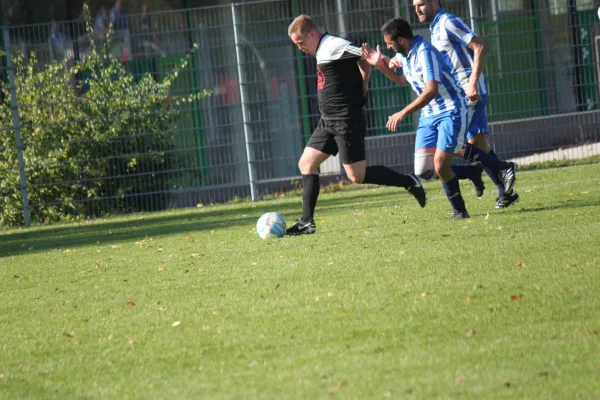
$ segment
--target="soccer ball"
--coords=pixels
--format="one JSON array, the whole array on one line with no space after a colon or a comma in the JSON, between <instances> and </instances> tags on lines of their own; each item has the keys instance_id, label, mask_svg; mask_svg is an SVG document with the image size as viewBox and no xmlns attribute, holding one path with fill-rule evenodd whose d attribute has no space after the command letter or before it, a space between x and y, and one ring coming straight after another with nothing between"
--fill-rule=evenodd
<instances>
[{"instance_id":1,"label":"soccer ball","mask_svg":"<svg viewBox=\"0 0 600 400\"><path fill-rule=\"evenodd\" d=\"M269 212L262 215L259 219L256 226L256 230L259 237L263 239L280 238L284 236L286 231L287 226L285 220L282 215L274 212Z\"/></svg>"}]
</instances>

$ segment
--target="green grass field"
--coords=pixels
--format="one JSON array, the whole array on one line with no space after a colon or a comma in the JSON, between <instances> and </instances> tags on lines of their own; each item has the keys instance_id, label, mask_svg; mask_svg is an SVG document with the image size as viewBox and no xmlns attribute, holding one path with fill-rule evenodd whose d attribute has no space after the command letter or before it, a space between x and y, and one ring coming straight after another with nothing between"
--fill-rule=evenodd
<instances>
[{"instance_id":1,"label":"green grass field","mask_svg":"<svg viewBox=\"0 0 600 400\"><path fill-rule=\"evenodd\" d=\"M253 230L257 218L266 211L280 211L291 224L301 209L299 197L99 220L93 222L1 231L0 244L0 399L76 398L95 399L235 398L296 399L475 398L600 399L600 164L521 172L516 183L522 202L506 210L494 210L495 192L490 183L482 200L474 198L470 184L462 185L472 220L448 221L449 206L439 182L428 183L429 206L422 210L405 191L373 187L322 194L317 210L317 234L262 242Z\"/></svg>"}]
</instances>

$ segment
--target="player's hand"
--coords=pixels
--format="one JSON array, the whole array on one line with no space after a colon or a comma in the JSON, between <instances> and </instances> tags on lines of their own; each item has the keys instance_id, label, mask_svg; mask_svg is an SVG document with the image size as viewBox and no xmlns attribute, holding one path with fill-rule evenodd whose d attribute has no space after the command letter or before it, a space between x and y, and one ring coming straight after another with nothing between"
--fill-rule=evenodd
<instances>
[{"instance_id":1,"label":"player's hand","mask_svg":"<svg viewBox=\"0 0 600 400\"><path fill-rule=\"evenodd\" d=\"M367 62L373 66L375 66L382 61L382 55L379 44L377 47L377 50L373 50L368 43L363 43L361 47L362 49L362 55L361 53L362 58L366 60Z\"/></svg>"},{"instance_id":2,"label":"player's hand","mask_svg":"<svg viewBox=\"0 0 600 400\"><path fill-rule=\"evenodd\" d=\"M478 90L477 85L475 85L469 84L469 85L466 92L467 99L471 102L477 102L481 100L481 98L478 92Z\"/></svg>"},{"instance_id":3,"label":"player's hand","mask_svg":"<svg viewBox=\"0 0 600 400\"><path fill-rule=\"evenodd\" d=\"M392 132L396 131L399 122L403 120L407 114L402 110L388 117L388 121L386 125L387 129Z\"/></svg>"},{"instance_id":4,"label":"player's hand","mask_svg":"<svg viewBox=\"0 0 600 400\"><path fill-rule=\"evenodd\" d=\"M393 70L396 69L401 68L401 65L400 60L394 57L395 58L391 58L389 63L388 67Z\"/></svg>"}]
</instances>

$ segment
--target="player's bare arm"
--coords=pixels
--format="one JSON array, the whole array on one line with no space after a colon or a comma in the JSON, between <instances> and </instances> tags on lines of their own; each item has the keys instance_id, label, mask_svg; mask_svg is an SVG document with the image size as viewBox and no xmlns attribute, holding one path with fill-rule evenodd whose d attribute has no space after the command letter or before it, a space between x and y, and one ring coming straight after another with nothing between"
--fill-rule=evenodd
<instances>
[{"instance_id":1,"label":"player's bare arm","mask_svg":"<svg viewBox=\"0 0 600 400\"><path fill-rule=\"evenodd\" d=\"M486 43L479 37L474 36L471 40L468 46L474 53L474 58L472 68L472 72L470 77L466 95L469 100L476 101L480 99L480 96L478 92L478 82L484 66L488 47Z\"/></svg>"},{"instance_id":2,"label":"player's bare arm","mask_svg":"<svg viewBox=\"0 0 600 400\"><path fill-rule=\"evenodd\" d=\"M363 94L366 95L371 74L371 64L370 64L365 60L361 58L358 62L357 61L363 80Z\"/></svg>"},{"instance_id":3,"label":"player's bare arm","mask_svg":"<svg viewBox=\"0 0 600 400\"><path fill-rule=\"evenodd\" d=\"M397 74L390 66L391 61L388 57L384 56L381 52L380 45L377 46L377 50L373 50L368 44L364 43L362 46L362 58L371 65L374 66L382 72L387 77L398 85L403 87L406 83L406 78L402 75Z\"/></svg>"},{"instance_id":4,"label":"player's bare arm","mask_svg":"<svg viewBox=\"0 0 600 400\"><path fill-rule=\"evenodd\" d=\"M405 116L421 109L431 102L439 93L439 83L436 81L427 81L425 90L413 101L402 110L390 116L386 125L387 129L391 131L396 131L398 123L403 120Z\"/></svg>"}]
</instances>

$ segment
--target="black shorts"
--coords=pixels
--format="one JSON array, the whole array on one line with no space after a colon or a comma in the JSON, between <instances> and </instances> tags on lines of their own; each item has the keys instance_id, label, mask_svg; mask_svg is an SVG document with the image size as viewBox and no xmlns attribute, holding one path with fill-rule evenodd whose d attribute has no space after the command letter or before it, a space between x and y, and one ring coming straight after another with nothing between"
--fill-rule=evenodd
<instances>
[{"instance_id":1,"label":"black shorts","mask_svg":"<svg viewBox=\"0 0 600 400\"><path fill-rule=\"evenodd\" d=\"M320 119L317 127L310 138L306 146L330 155L335 156L339 150L340 159L343 164L350 164L361 161L366 159L365 139L366 133L366 125L363 115L352 119L340 120L328 120Z\"/></svg>"}]
</instances>

